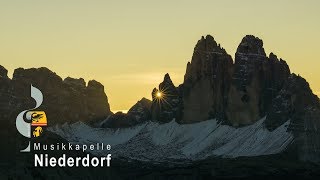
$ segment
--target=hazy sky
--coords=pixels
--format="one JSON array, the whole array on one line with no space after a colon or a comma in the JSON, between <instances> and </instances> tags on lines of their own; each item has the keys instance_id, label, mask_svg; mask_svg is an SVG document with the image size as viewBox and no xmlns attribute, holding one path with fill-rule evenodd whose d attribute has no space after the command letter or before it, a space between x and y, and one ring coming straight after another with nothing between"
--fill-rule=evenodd
<instances>
[{"instance_id":1,"label":"hazy sky","mask_svg":"<svg viewBox=\"0 0 320 180\"><path fill-rule=\"evenodd\" d=\"M86 80L95 79L104 85L112 110L128 109L137 101L143 97L151 98L151 92L162 80L166 71L170 74L176 86L181 83L185 72L186 64L191 58L194 46L202 35L211 34L233 57L237 47L243 36L247 34L253 34L263 39L266 53L273 52L287 61L292 71L306 78L315 93L320 94L320 45L320 1L316 0L240 0L192 0L132 0L128 1L118 0L113 1L101 0L0 0L0 64L7 68L12 77L13 69L20 67L28 68L45 66L64 78L68 76L76 78L82 77Z\"/></svg>"}]
</instances>

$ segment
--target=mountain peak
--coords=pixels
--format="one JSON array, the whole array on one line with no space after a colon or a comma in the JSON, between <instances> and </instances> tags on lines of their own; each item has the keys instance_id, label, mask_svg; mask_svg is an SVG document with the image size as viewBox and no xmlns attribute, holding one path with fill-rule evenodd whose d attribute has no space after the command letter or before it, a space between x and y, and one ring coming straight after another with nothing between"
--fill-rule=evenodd
<instances>
[{"instance_id":1,"label":"mountain peak","mask_svg":"<svg viewBox=\"0 0 320 180\"><path fill-rule=\"evenodd\" d=\"M175 89L175 87L171 79L169 74L167 72L165 75L162 83L160 83L159 88L162 89L165 87L174 87Z\"/></svg>"},{"instance_id":2,"label":"mountain peak","mask_svg":"<svg viewBox=\"0 0 320 180\"><path fill-rule=\"evenodd\" d=\"M273 60L277 60L278 62L278 58L277 55L275 55L272 51L269 55L269 59Z\"/></svg>"},{"instance_id":3,"label":"mountain peak","mask_svg":"<svg viewBox=\"0 0 320 180\"><path fill-rule=\"evenodd\" d=\"M0 77L4 77L7 78L8 77L7 74L8 73L7 69L0 65Z\"/></svg>"},{"instance_id":4,"label":"mountain peak","mask_svg":"<svg viewBox=\"0 0 320 180\"><path fill-rule=\"evenodd\" d=\"M217 43L214 38L210 35L205 36L207 37L202 36L200 40L199 39L194 49L195 49L195 51L200 51L217 52L224 51L224 49L220 47L220 44L217 44Z\"/></svg>"},{"instance_id":5,"label":"mountain peak","mask_svg":"<svg viewBox=\"0 0 320 180\"><path fill-rule=\"evenodd\" d=\"M170 77L169 73L166 73L164 77L164 81L167 82L171 82L169 81L173 82L172 81Z\"/></svg>"},{"instance_id":6,"label":"mountain peak","mask_svg":"<svg viewBox=\"0 0 320 180\"><path fill-rule=\"evenodd\" d=\"M68 77L63 80L63 81L68 84L74 86L74 87L85 88L86 84L83 78L75 79L77 78L75 78Z\"/></svg>"},{"instance_id":7,"label":"mountain peak","mask_svg":"<svg viewBox=\"0 0 320 180\"><path fill-rule=\"evenodd\" d=\"M266 56L266 54L263 47L263 41L257 37L256 37L252 35L246 35L242 40L237 49L237 53L250 54L252 54Z\"/></svg>"},{"instance_id":8,"label":"mountain peak","mask_svg":"<svg viewBox=\"0 0 320 180\"><path fill-rule=\"evenodd\" d=\"M15 69L13 75L13 80L17 80L24 81L24 80L31 81L33 80L44 81L44 79L49 79L53 81L60 82L62 82L62 78L56 74L56 73L45 67L42 67L38 68L27 68L29 69L19 68Z\"/></svg>"},{"instance_id":9,"label":"mountain peak","mask_svg":"<svg viewBox=\"0 0 320 180\"><path fill-rule=\"evenodd\" d=\"M99 82L95 80L90 80L88 83L88 88L91 89L89 88L93 89L97 89L103 91L104 91L104 86Z\"/></svg>"}]
</instances>

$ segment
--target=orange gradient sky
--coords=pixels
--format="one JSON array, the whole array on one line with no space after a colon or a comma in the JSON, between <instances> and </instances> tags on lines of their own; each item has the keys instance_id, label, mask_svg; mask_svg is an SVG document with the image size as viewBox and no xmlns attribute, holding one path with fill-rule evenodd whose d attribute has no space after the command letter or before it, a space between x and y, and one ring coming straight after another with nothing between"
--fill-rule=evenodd
<instances>
[{"instance_id":1,"label":"orange gradient sky","mask_svg":"<svg viewBox=\"0 0 320 180\"><path fill-rule=\"evenodd\" d=\"M0 64L7 68L11 76L14 69L20 67L28 68L45 66L64 78L68 76L76 78L82 77L86 80L95 79L104 85L112 110L128 109L137 101L143 97L151 98L151 90L162 81L164 74L168 72L171 76L176 86L182 82L187 62L191 59L194 46L202 35L211 34L233 57L237 47L243 36L250 33L263 39L266 53L273 52L288 62L292 72L299 74L308 80L315 94L320 94L320 72L318 68L320 64L319 36L320 28L320 1L314 0L301 1L297 0L270 0L266 1L252 0L237 1L233 0L193 0L165 0L161 1L149 0L122 1L84 0L56 0L52 1L34 0L6 1L0 0Z\"/></svg>"}]
</instances>

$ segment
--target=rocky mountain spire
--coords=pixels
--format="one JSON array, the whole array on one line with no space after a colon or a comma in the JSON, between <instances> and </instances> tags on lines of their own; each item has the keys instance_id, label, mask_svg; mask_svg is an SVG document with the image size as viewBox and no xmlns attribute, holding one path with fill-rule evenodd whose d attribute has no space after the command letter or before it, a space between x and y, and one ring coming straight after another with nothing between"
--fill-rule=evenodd
<instances>
[{"instance_id":1,"label":"rocky mountain spire","mask_svg":"<svg viewBox=\"0 0 320 180\"><path fill-rule=\"evenodd\" d=\"M178 109L179 103L179 97L178 88L175 87L171 79L169 73L165 74L163 82L160 83L158 89L154 88L152 92L152 105L151 107L152 119L161 122L166 122L170 121L177 116Z\"/></svg>"},{"instance_id":2,"label":"rocky mountain spire","mask_svg":"<svg viewBox=\"0 0 320 180\"><path fill-rule=\"evenodd\" d=\"M216 42L212 36L209 35L200 39L195 46L191 61L187 63L186 73L184 77L184 82L180 85L178 89L170 88L179 94L173 93L180 98L175 98L180 101L171 108L179 110L174 117L179 123L191 123L206 120L212 118L216 118L234 126L241 126L251 124L265 116L272 106L272 101L283 88L290 75L290 69L286 62L282 59L278 59L276 55L272 53L267 58L263 45L263 41L257 37L250 35L245 36L241 41L237 49L234 64L230 55L228 55L222 47ZM170 80L165 80L158 86L162 88L169 86L174 87ZM153 117L158 117L155 119L161 119L159 114L160 110L153 111ZM154 88L153 93L153 100L157 100L155 95L159 90ZM169 79L167 75L164 79Z\"/></svg>"},{"instance_id":3,"label":"rocky mountain spire","mask_svg":"<svg viewBox=\"0 0 320 180\"><path fill-rule=\"evenodd\" d=\"M199 39L194 49L194 51L198 51L213 52L218 52L225 53L225 50L219 46L221 45L219 43L218 45L214 38L210 35L205 36L207 37L202 36L200 40Z\"/></svg>"},{"instance_id":4,"label":"rocky mountain spire","mask_svg":"<svg viewBox=\"0 0 320 180\"><path fill-rule=\"evenodd\" d=\"M233 64L231 56L227 54L225 50L216 42L212 36L207 35L206 38L202 37L195 46L191 62L188 62L185 76L184 77L184 82L181 86L181 96L182 102L180 105L181 113L179 118L177 118L180 123L189 123L204 120L213 117L217 117L221 118L225 116L224 111L225 105L227 100L226 99L231 77L232 64Z\"/></svg>"},{"instance_id":5,"label":"rocky mountain spire","mask_svg":"<svg viewBox=\"0 0 320 180\"><path fill-rule=\"evenodd\" d=\"M238 47L235 56L235 62L233 68L232 80L229 95L227 108L226 113L230 123L236 126L253 123L262 117L262 112L264 111L262 105L262 96L264 88L264 83L266 79L267 74L265 72L265 64L267 64L267 58L263 46L263 41L257 37L250 35L248 35L243 38Z\"/></svg>"},{"instance_id":6,"label":"rocky mountain spire","mask_svg":"<svg viewBox=\"0 0 320 180\"><path fill-rule=\"evenodd\" d=\"M262 56L266 56L265 49L264 51L263 45L263 41L260 39L252 35L246 35L242 40L237 49L236 55L237 54L255 55L257 56L258 55Z\"/></svg>"}]
</instances>

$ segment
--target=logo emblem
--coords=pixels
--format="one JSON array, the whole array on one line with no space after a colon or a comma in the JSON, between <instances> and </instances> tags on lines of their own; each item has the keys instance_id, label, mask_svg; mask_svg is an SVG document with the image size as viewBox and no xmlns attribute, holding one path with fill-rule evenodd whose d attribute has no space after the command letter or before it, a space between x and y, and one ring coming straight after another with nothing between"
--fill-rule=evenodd
<instances>
[{"instance_id":1,"label":"logo emblem","mask_svg":"<svg viewBox=\"0 0 320 180\"><path fill-rule=\"evenodd\" d=\"M31 125L32 127L36 127L33 132L33 137L39 137L43 131L42 126L47 126L47 120L46 115L44 111L29 111L27 114L27 119L30 120L31 120Z\"/></svg>"},{"instance_id":2,"label":"logo emblem","mask_svg":"<svg viewBox=\"0 0 320 180\"><path fill-rule=\"evenodd\" d=\"M43 132L43 128L41 127L47 126L47 120L46 115L44 111L33 111L36 109L42 104L43 100L43 96L41 91L35 87L31 85L31 97L35 100L36 104L35 108L25 110L19 113L16 119L16 127L19 133L25 137L30 138L31 138L31 129L34 129L32 133L33 137L40 137ZM22 152L30 152L30 140L28 146L24 149L20 151ZM31 122L25 122L24 118L30 121Z\"/></svg>"}]
</instances>

